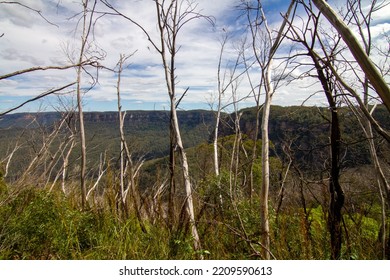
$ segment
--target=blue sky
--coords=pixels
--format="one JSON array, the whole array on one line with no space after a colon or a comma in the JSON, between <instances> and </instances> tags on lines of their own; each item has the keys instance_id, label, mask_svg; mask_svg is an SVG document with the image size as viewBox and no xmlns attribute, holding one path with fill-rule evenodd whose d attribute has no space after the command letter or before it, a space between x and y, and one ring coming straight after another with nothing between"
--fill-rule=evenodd
<instances>
[{"instance_id":1,"label":"blue sky","mask_svg":"<svg viewBox=\"0 0 390 280\"><path fill-rule=\"evenodd\" d=\"M78 38L77 17L70 18L81 11L80 1L70 0L25 0L22 2L41 12L51 24L34 12L17 5L0 4L0 35L4 33L0 40L0 76L11 72L36 66L63 65L69 63L69 58L75 59L79 45ZM217 20L214 27L204 20L193 21L184 28L177 42L181 47L177 57L177 70L178 79L177 90L179 94L189 87L188 93L181 103L181 109L209 109L217 93L217 68L221 37L226 30L234 37L241 35L243 28L238 19L238 12L236 8L240 0L198 0L199 8L203 14L212 16ZM122 104L124 110L154 110L169 109L168 100L160 57L147 41L143 33L128 22L118 17L106 16L96 21L94 36L95 40L95 50L105 55L101 63L110 68L115 67L120 54L130 54L137 51L128 61L128 66L122 76ZM75 81L75 69L63 71L40 71L23 75L0 81L0 113L46 91ZM116 76L110 71L100 70L98 85L84 96L84 108L89 111L107 111L116 110ZM156 32L155 13L153 0L142 0L124 1L114 0L113 4L124 13L134 18L148 30L153 36ZM301 82L280 88L274 98L274 104L285 105L298 105L316 90L308 86L311 82ZM61 110L61 104L66 103L70 107L74 102L74 95L70 92L59 97L52 96L25 106L20 111ZM290 1L283 0L263 1L271 26L276 25L281 19L280 13L285 13ZM224 55L224 67L236 58L237 52L237 41L231 41L227 47L227 51ZM378 30L390 31L390 13L382 12L378 17ZM248 95L249 87L243 79L236 94L243 96ZM325 104L321 94L311 98L307 104ZM253 99L246 99L240 103L240 107L254 106ZM88 86L89 78L84 76L83 83L84 87ZM99 4L97 11L104 11L104 7ZM227 94L225 103L232 99Z\"/></svg>"}]
</instances>

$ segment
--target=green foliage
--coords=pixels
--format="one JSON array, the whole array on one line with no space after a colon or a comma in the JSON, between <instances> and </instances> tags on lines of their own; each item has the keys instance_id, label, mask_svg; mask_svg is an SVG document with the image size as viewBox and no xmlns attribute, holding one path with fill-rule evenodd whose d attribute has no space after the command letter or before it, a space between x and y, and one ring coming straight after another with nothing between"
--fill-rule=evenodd
<instances>
[{"instance_id":1,"label":"green foliage","mask_svg":"<svg viewBox=\"0 0 390 280\"><path fill-rule=\"evenodd\" d=\"M2 217L1 226L0 248L3 248L0 258L5 259L37 259L78 258L80 253L94 247L96 243L95 236L96 228L98 224L94 216L88 212L81 212L71 209L67 202L63 197L41 190L36 190L31 188L27 188L18 193L16 197L0 208Z\"/></svg>"},{"instance_id":2,"label":"green foliage","mask_svg":"<svg viewBox=\"0 0 390 280\"><path fill-rule=\"evenodd\" d=\"M160 222L151 223L145 220L148 233L143 233L136 218L132 213L128 219L120 219L109 209L81 211L70 204L69 199L59 193L31 188L27 188L17 193L7 187L7 191L0 194L0 259L197 259L201 253L205 259L259 259L254 250L261 251L259 225L259 200L254 196L251 201L242 194L233 201L225 193L223 207L219 210L214 207L206 208L203 215L199 216L198 227L203 249L199 252L194 251L192 238L186 232L172 233ZM308 209L307 216L301 208L290 207L276 213L271 203L270 208L271 250L277 259L328 259L330 255L326 210L319 206ZM380 223L376 217L381 207L372 207L369 216L357 213L350 215L344 214L342 259L373 259L380 258L378 238ZM216 205L219 201L218 183L226 186L229 178L228 172L222 172L220 178L208 178L209 188L204 188L203 197L208 198L208 205Z\"/></svg>"},{"instance_id":3,"label":"green foliage","mask_svg":"<svg viewBox=\"0 0 390 280\"><path fill-rule=\"evenodd\" d=\"M207 259L259 259L261 250L260 215L259 193L262 183L261 141L254 142L248 135L253 136L253 110L247 110L242 117L243 137L238 145L236 135L225 135L218 140L220 167L220 176L215 175L212 155L214 146L206 142L208 135L199 119L202 114L194 113L187 115L182 125L187 145L193 147L186 150L190 166L191 179L193 183L196 219L203 250L194 251L188 224L172 229L167 226L166 214L167 180L167 158L158 158L145 162L137 182L142 192L142 218L148 233L142 232L132 206L131 194L128 201L129 209L128 216L123 215L118 204L118 157L119 141L116 122L114 113L91 115L87 122L89 155L90 173L89 182L94 184L98 159L103 150L107 149L107 158L113 159L105 164L106 171L90 201L91 209L81 212L77 205L79 199L77 182L71 181L78 176L76 154L71 156L67 184L67 196L55 191L58 185L50 193L42 183L42 188L20 186L35 184L35 176L39 176L41 169L34 170L24 182L5 181L0 166L0 259L196 259L201 255ZM274 107L270 124L270 134L273 141L270 161L271 181L269 207L271 250L276 259L328 259L330 255L330 240L327 224L328 191L324 163L328 158L327 150L328 137L327 110L322 108L288 108ZM364 169L343 171L342 184L346 194L346 202L343 209L343 236L342 259L377 259L381 257L378 236L381 230L381 208L377 196L372 190L372 182L376 179L369 166ZM142 154L152 157L165 155L168 148L168 121L159 114L140 114L136 122L125 126L131 148L135 155ZM13 169L21 173L20 160L33 154L28 151L40 148L42 140L38 132L33 129L26 131L21 142L31 143L36 146L25 145L15 156L18 163L13 163ZM286 179L283 206L279 208L281 181L285 166L277 155L282 156L281 143L290 144L295 162ZM365 144L354 131L358 129L355 122L348 118L348 111L342 111L344 142L358 142L348 148L348 152L354 149L361 150ZM176 187L176 213L179 218L185 196L183 191L179 160L177 160ZM0 151L4 154L18 134L12 128L6 133L0 133L0 139L10 144L1 146ZM152 186L166 186L157 197L159 205L151 210L156 190ZM346 159L359 162L361 156L346 155ZM96 117L107 118L107 123L91 120ZM387 151L382 143L378 148L384 156ZM253 190L250 190L250 171L253 175ZM54 153L60 137L50 148ZM319 168L321 178L313 172L314 168ZM254 146L257 151L256 157L252 157ZM40 168L47 167L48 158ZM295 174L296 168L303 174Z\"/></svg>"},{"instance_id":4,"label":"green foliage","mask_svg":"<svg viewBox=\"0 0 390 280\"><path fill-rule=\"evenodd\" d=\"M146 222L148 234L143 233L134 214L128 220L117 219L109 209L82 211L70 205L69 200L59 193L49 193L45 190L40 190L28 187L10 199L2 192L1 199L2 203L0 207L0 259L169 259L169 244L161 241L170 239L166 226L158 225L153 225ZM189 249L191 242L184 237L177 239L179 248L175 258L196 259L199 253ZM205 250L202 254L208 254Z\"/></svg>"}]
</instances>

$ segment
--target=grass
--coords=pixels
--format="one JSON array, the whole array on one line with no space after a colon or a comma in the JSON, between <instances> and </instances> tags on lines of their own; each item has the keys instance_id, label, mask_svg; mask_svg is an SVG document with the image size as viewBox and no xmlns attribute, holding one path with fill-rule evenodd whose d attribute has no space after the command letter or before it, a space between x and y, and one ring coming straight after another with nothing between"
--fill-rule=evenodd
<instances>
[{"instance_id":1,"label":"grass","mask_svg":"<svg viewBox=\"0 0 390 280\"><path fill-rule=\"evenodd\" d=\"M256 199L252 202L242 200L237 203L237 209L226 203L223 214L213 213L207 206L203 215L199 217L198 227L202 242L203 249L200 253L193 250L191 237L182 231L178 233L170 232L162 219L153 223L144 218L148 233L143 233L135 215L131 213L127 219L122 217L114 205L102 207L94 206L87 210L81 212L75 192L74 197L66 197L60 192L30 187L26 187L17 191L0 181L0 260L33 259L111 260L132 259L158 260L171 259L197 259L201 253L205 259L257 259L261 258L256 252L262 251L256 240L259 240L258 224L258 213L259 205ZM276 215L271 203L270 212L271 246L273 255L278 259L326 259L330 258L329 237L326 224L326 212L320 205L309 209L309 214L305 215L299 207L289 206ZM377 214L372 212L368 217L357 213L350 215L344 214L344 244L342 249L343 259L380 259L380 244L378 240L378 233L380 229L380 221L376 220ZM247 238L253 241L251 245L244 238L243 224ZM380 211L379 207L372 207L372 211Z\"/></svg>"}]
</instances>

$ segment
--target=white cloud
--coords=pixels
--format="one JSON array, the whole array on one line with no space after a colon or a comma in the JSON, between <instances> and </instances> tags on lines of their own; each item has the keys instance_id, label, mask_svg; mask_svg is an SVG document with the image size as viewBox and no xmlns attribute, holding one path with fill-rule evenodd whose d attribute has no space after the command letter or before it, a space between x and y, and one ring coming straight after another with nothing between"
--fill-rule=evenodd
<instances>
[{"instance_id":1,"label":"white cloud","mask_svg":"<svg viewBox=\"0 0 390 280\"><path fill-rule=\"evenodd\" d=\"M76 58L80 43L78 39L80 34L75 31L80 17L74 17L82 8L79 1L71 0L29 0L23 2L38 10L54 25L48 23L36 12L14 5L0 4L0 34L5 33L0 40L0 75L14 71L35 66L52 65L64 65L68 60L67 55ZM208 108L207 101L211 92L215 92L217 81L217 66L220 46L219 42L223 27L229 32L242 31L242 27L236 20L238 14L233 8L240 2L236 0L199 0L199 8L204 14L215 17L217 26L213 27L205 20L195 20L181 30L178 39L179 51L177 57L178 95L188 87L191 87L183 103L183 107L186 102L194 104L204 103L204 108ZM129 67L123 72L122 87L122 98L134 104L146 104L150 106L153 102L164 102L168 100L161 60L158 53L153 48L142 31L123 18L115 16L103 16L96 21L94 36L97 51L104 50L105 60L101 62L107 67L114 68L118 61L120 54L130 54L137 51L128 61ZM0 99L11 92L16 96L35 95L42 91L68 83L75 80L75 70L53 71L37 72L0 82ZM112 0L111 2L125 14L134 18L149 32L154 40L158 43L157 25L155 19L155 6L153 1L126 1ZM87 95L89 106L92 110L95 101L110 103L116 101L116 76L111 71L101 70L99 74L99 85ZM302 82L282 88L279 96L275 95L274 102L282 104L298 104L312 93L314 89L303 86ZM390 30L390 22L382 13L377 15L378 24L374 27L373 32L377 39L383 30ZM272 21L280 20L280 9L288 5L288 1L269 1ZM234 60L237 54L234 46L230 44L225 55L225 61ZM248 85L243 80L239 93L244 96L250 91ZM97 12L109 11L99 1ZM289 49L286 41L283 46Z\"/></svg>"}]
</instances>

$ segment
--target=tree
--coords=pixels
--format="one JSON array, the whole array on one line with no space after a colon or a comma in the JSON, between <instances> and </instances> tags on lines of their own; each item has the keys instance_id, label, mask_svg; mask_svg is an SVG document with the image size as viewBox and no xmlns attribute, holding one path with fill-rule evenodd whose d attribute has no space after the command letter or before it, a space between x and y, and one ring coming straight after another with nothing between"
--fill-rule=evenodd
<instances>
[{"instance_id":1,"label":"tree","mask_svg":"<svg viewBox=\"0 0 390 280\"><path fill-rule=\"evenodd\" d=\"M247 72L249 67L245 65L244 69L238 73L237 72L242 65L240 65L240 61L243 55L243 51L239 51L232 65L230 60L223 66L224 58L224 54L226 50L226 45L229 41L229 34L223 29L224 34L221 40L221 46L218 59L217 76L217 91L218 89L215 128L214 126L213 139L213 162L215 175L218 181L218 186L220 193L220 200L221 208L223 202L220 183L220 164L218 143L221 120L221 114L225 108L231 105L235 108L235 114L236 116L234 132L238 133L239 129L239 121L237 104L239 101L236 95L238 80ZM226 104L222 103L225 97L230 87L233 101Z\"/></svg>"},{"instance_id":2,"label":"tree","mask_svg":"<svg viewBox=\"0 0 390 280\"><path fill-rule=\"evenodd\" d=\"M350 28L338 17L336 13L326 1L322 0L313 0L313 2L317 7L324 15L333 26L339 33L342 37L351 52L369 80L377 93L383 101L390 113L390 89L388 85L377 68L371 60L364 49L360 45Z\"/></svg>"},{"instance_id":3,"label":"tree","mask_svg":"<svg viewBox=\"0 0 390 280\"><path fill-rule=\"evenodd\" d=\"M352 95L351 97L359 103L356 107L351 100L346 96L345 100L357 118L367 139L372 163L376 174L376 183L381 200L382 210L382 228L380 237L382 245L382 257L386 260L386 251L390 250L390 245L386 245L386 234L387 230L386 221L386 211L389 201L390 187L383 170L383 164L380 162L375 142L375 136L373 132L373 127L385 139L390 143L389 133L381 127L372 116L376 106L370 106L370 83L369 78L365 74L362 79L359 74L355 75L359 81L362 89L363 100L351 86L348 86L346 81L337 72L335 68L331 67L331 70L337 78L337 82L341 83L341 88L345 88L346 92ZM371 25L375 13L380 11L388 4L384 1L372 1L367 10L360 1L352 0L347 0L348 11L345 16L351 24L359 29L357 33L362 43L365 53L369 57L375 54L379 55L385 61L390 55L389 51L382 51L374 46ZM386 69L381 69L377 66L381 73L386 73ZM350 68L353 69L354 65L351 63Z\"/></svg>"},{"instance_id":4,"label":"tree","mask_svg":"<svg viewBox=\"0 0 390 280\"><path fill-rule=\"evenodd\" d=\"M80 50L78 60L78 65L80 65L76 68L77 74L77 86L76 90L77 98L77 106L78 110L80 137L81 151L81 168L80 177L81 199L82 209L85 209L86 205L86 198L87 194L86 185L86 167L87 163L86 140L84 122L84 118L82 100L82 74L84 69L81 64L87 51L88 41L91 30L93 23L93 17L97 2L97 0L93 0L91 10L89 10L89 0L83 0L82 3L83 8L82 15L82 29ZM89 18L88 13L90 13Z\"/></svg>"},{"instance_id":5,"label":"tree","mask_svg":"<svg viewBox=\"0 0 390 280\"><path fill-rule=\"evenodd\" d=\"M134 207L138 221L143 232L146 233L147 231L141 216L140 207L140 198L139 193L136 187L135 180L138 173L144 161L140 161L139 164L134 164L130 150L128 146L125 138L124 127L124 122L126 114L122 112L121 98L120 95L121 76L123 69L123 65L127 59L135 53L129 56L121 55L117 65L118 69L117 87L118 111L119 124L120 140L120 196L121 204L127 218L129 217L128 213L127 202L127 195L129 191L133 199ZM125 188L125 174L128 169L128 184Z\"/></svg>"},{"instance_id":6,"label":"tree","mask_svg":"<svg viewBox=\"0 0 390 280\"><path fill-rule=\"evenodd\" d=\"M293 42L301 45L303 49L301 53L297 53L292 59L302 56L306 56L311 59L312 67L304 75L318 79L329 106L330 114L328 121L330 125L330 149L329 154L330 158L329 175L329 191L330 199L328 213L328 228L331 239L331 259L339 259L341 256L341 248L343 240L342 235L342 209L344 205L345 195L340 182L341 167L342 155L341 157L342 146L341 123L339 113L340 104L343 98L342 89L339 83L341 75L334 69L345 69L346 61L339 59L345 49L342 44L341 37L336 34L324 29L321 24L321 11L316 12L313 7L311 1L299 1L306 14L307 22L299 27L290 23L291 34L290 38ZM300 65L309 66L306 61Z\"/></svg>"},{"instance_id":7,"label":"tree","mask_svg":"<svg viewBox=\"0 0 390 280\"><path fill-rule=\"evenodd\" d=\"M371 156L377 176L377 183L382 205L382 233L381 237L383 257L385 257L386 247L385 202L390 190L389 186L379 162L374 142L373 128L389 143L389 133L379 125L372 115L373 109L370 113L369 94L371 84L388 108L386 88L382 83L382 73L378 81L379 68L372 63L370 57L373 46L370 27L373 13L386 5L384 2L373 1L365 13L361 1L347 1L347 11L342 22L328 4L318 1L313 1L320 11L315 13L310 0L307 5L305 1L301 1L307 13L308 18L313 21L311 28L307 25L306 30L299 35L295 31L295 41L299 37L298 41L303 44L312 60L331 109L331 154L330 191L331 197L328 221L331 237L332 259L340 258L342 238L341 233L341 226L342 218L341 211L344 201L344 193L337 178L340 173L340 145L341 141L339 120L336 105L337 100L345 100L350 109L358 118L368 142ZM320 32L320 16L323 13L339 33ZM360 37L363 47L357 41L347 24L356 26L357 30L356 34ZM357 61L347 61L343 53L348 50L352 53ZM349 81L351 74L359 82L357 90ZM358 69L357 64L359 64L363 73L363 79ZM343 48L341 38L345 41L347 48ZM363 99L358 95L359 90L363 93ZM358 107L354 105L352 100L357 101ZM388 58L385 53L379 51Z\"/></svg>"},{"instance_id":8,"label":"tree","mask_svg":"<svg viewBox=\"0 0 390 280\"><path fill-rule=\"evenodd\" d=\"M33 102L50 95L63 93L63 91L75 86L77 98L77 106L79 114L79 129L81 145L81 170L80 175L81 203L83 210L86 206L86 198L87 194L86 185L86 168L87 158L85 132L83 116L82 101L82 96L85 90L82 86L82 75L87 74L93 81L91 86L88 90L92 88L96 80L93 76L87 69L90 67L97 69L102 67L98 61L104 58L104 54L91 54L90 48L91 44L89 38L94 22L94 14L97 3L97 0L95 0L91 5L89 0L83 0L82 5L83 9L79 23L81 22L81 30L79 54L77 58L73 58L70 54L67 54L70 61L67 65L62 65L38 66L20 70L0 76L0 80L5 79L38 71L57 70L64 70L72 68L76 69L76 76L75 81L64 86L51 89L21 103L21 104L1 113L0 116L7 114L16 110L31 102ZM72 137L62 142L58 151L64 154L70 142L71 144L69 149L63 157L63 180L62 185L65 193L65 180L67 167L70 154L75 145L72 133ZM0 4L14 4L35 12L49 24L55 25L44 16L41 11L33 8L17 1L1 1ZM68 119L67 115L61 119L61 125ZM59 176L59 172L51 186L53 188ZM71 115L73 112L69 112ZM71 140L71 142L66 141Z\"/></svg>"},{"instance_id":9,"label":"tree","mask_svg":"<svg viewBox=\"0 0 390 280\"><path fill-rule=\"evenodd\" d=\"M139 23L119 11L108 1L104 0L103 3L114 12L113 14L122 16L140 29L146 36L148 40L161 57L161 61L164 69L164 75L168 94L170 101L170 121L171 137L170 136L171 153L170 171L172 179L174 175L174 158L173 151L177 151L181 160L180 164L184 181L185 201L187 215L192 237L194 244L194 250L199 252L201 249L201 244L196 224L194 208L193 202L192 187L187 157L185 152L178 121L177 112L177 107L187 91L187 89L178 100L176 89L177 80L176 71L176 55L179 50L178 43L178 36L183 27L191 21L197 19L204 18L211 22L211 18L201 15L197 10L197 4L193 1L176 0L166 1L154 0L156 10L158 34L156 38L152 38L152 34L148 31ZM173 184L170 188L174 188Z\"/></svg>"},{"instance_id":10,"label":"tree","mask_svg":"<svg viewBox=\"0 0 390 280\"><path fill-rule=\"evenodd\" d=\"M268 201L270 184L269 149L269 120L272 98L275 92L275 88L271 76L273 69L273 60L279 46L284 37L285 27L293 7L296 1L291 1L286 13L275 38L273 36L264 11L262 2L258 1L253 6L245 1L243 1L246 8L249 25L252 45L255 58L261 70L259 88L264 88L265 100L262 109L261 136L262 134L262 184L260 194L260 202L261 206L260 213L261 226L260 230L261 234L261 242L264 248L264 258L270 259L270 243ZM255 14L254 20L251 18L253 13ZM258 108L258 115L260 111Z\"/></svg>"}]
</instances>

